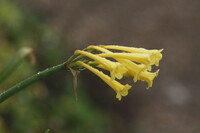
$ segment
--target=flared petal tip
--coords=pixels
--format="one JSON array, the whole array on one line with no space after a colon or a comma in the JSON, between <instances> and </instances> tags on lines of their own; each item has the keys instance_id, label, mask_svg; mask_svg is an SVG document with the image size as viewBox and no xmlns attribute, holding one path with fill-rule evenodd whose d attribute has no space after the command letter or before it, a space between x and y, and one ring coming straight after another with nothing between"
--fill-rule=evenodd
<instances>
[{"instance_id":1,"label":"flared petal tip","mask_svg":"<svg viewBox=\"0 0 200 133\"><path fill-rule=\"evenodd\" d=\"M132 88L133 87L127 84L125 85L124 86L124 87L121 91L117 92L116 98L120 101L122 98L122 96L127 96L128 94L128 90Z\"/></svg>"}]
</instances>

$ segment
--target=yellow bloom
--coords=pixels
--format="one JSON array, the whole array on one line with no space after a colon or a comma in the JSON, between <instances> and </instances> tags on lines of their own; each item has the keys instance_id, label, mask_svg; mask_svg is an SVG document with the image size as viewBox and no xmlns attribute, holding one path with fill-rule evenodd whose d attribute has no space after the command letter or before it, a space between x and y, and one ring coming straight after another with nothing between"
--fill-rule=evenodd
<instances>
[{"instance_id":1,"label":"yellow bloom","mask_svg":"<svg viewBox=\"0 0 200 133\"><path fill-rule=\"evenodd\" d=\"M132 87L129 84L123 85L114 79L115 78L121 79L123 76L126 77L133 77L134 83L138 80L144 81L147 82L148 86L147 88L152 87L153 81L154 79L157 75L159 71L158 69L156 72L149 72L151 71L151 67L154 65L158 66L159 62L162 58L162 53L161 55L162 50L163 49L159 50L152 49L154 50L149 50L142 48L127 47L123 46L109 45L104 45L94 46L92 45L87 47L85 51L79 50L76 51L75 54L81 54L77 56L85 57L84 62L80 61L74 60L74 65L81 68L84 67L89 70L91 71L99 77L111 87L117 93L116 98L120 100L121 100L122 96L126 96L128 94L128 90ZM92 66L106 70L110 72L110 76L107 75ZM113 50L122 51L120 52L113 52L109 49ZM87 51L92 51L90 50L94 51L92 53ZM116 60L116 62L112 61L112 59ZM112 58L111 60L109 59ZM83 63L86 62L88 63Z\"/></svg>"},{"instance_id":2,"label":"yellow bloom","mask_svg":"<svg viewBox=\"0 0 200 133\"><path fill-rule=\"evenodd\" d=\"M138 53L106 53L104 54L98 54L99 56L104 57L120 58L126 59L137 62L137 63L141 63L146 65L150 65L151 61L150 56L148 54Z\"/></svg>"},{"instance_id":3,"label":"yellow bloom","mask_svg":"<svg viewBox=\"0 0 200 133\"><path fill-rule=\"evenodd\" d=\"M159 63L162 58L162 54L160 53L164 50L162 49L160 50L152 50L152 52L150 56L151 56L152 61L151 65L152 65L156 64L154 65L159 66Z\"/></svg>"},{"instance_id":4,"label":"yellow bloom","mask_svg":"<svg viewBox=\"0 0 200 133\"><path fill-rule=\"evenodd\" d=\"M82 66L86 68L95 74L99 77L105 82L117 93L116 98L118 98L120 101L123 95L124 96L128 95L128 90L133 86L127 85L129 84L123 85L115 80L112 80L111 77L108 76L102 72L97 69L94 68L89 65L84 63L80 61L78 61L77 64Z\"/></svg>"},{"instance_id":5,"label":"yellow bloom","mask_svg":"<svg viewBox=\"0 0 200 133\"><path fill-rule=\"evenodd\" d=\"M113 57L114 59L118 61L118 62L126 67L128 71L125 73L124 72L124 76L129 75L133 77L134 77L134 81L135 83L138 79L138 75L141 74L139 73L146 69L146 66L142 64L137 64L127 59L125 59L117 57ZM114 53L106 49L96 46L91 46L88 48L92 48L100 51L110 55L114 54Z\"/></svg>"},{"instance_id":6,"label":"yellow bloom","mask_svg":"<svg viewBox=\"0 0 200 133\"><path fill-rule=\"evenodd\" d=\"M137 81L139 76L142 71L146 69L146 66L142 64L137 64L129 60L125 59L117 59L121 64L125 65L128 70L124 75L125 77L128 76L134 77L133 81L134 80L135 83Z\"/></svg>"},{"instance_id":7,"label":"yellow bloom","mask_svg":"<svg viewBox=\"0 0 200 133\"><path fill-rule=\"evenodd\" d=\"M111 72L111 76L113 80L113 77L116 77L118 79L122 79L124 74L128 71L126 67L120 67L123 65L118 62L115 62L116 66L119 66L115 68L114 71ZM100 64L96 66L99 68L104 69L109 71L106 67Z\"/></svg>"},{"instance_id":8,"label":"yellow bloom","mask_svg":"<svg viewBox=\"0 0 200 133\"><path fill-rule=\"evenodd\" d=\"M104 53L114 53L104 48L97 46L91 45L86 48L88 49L94 49L100 51Z\"/></svg>"},{"instance_id":9,"label":"yellow bloom","mask_svg":"<svg viewBox=\"0 0 200 133\"><path fill-rule=\"evenodd\" d=\"M120 79L124 76L122 75L127 72L126 66L125 68L123 65L122 65L116 62L111 61L99 56L85 51L78 50L77 49L75 53L77 54L81 54L86 56L94 60L101 65L107 70L110 71L110 74L113 80L116 76L116 78Z\"/></svg>"},{"instance_id":10,"label":"yellow bloom","mask_svg":"<svg viewBox=\"0 0 200 133\"><path fill-rule=\"evenodd\" d=\"M152 87L154 78L158 75L159 70L158 70L155 72L154 73L145 71L141 72L141 73L138 78L139 78L139 80L145 81L149 84L148 85L147 89L151 87Z\"/></svg>"},{"instance_id":11,"label":"yellow bloom","mask_svg":"<svg viewBox=\"0 0 200 133\"><path fill-rule=\"evenodd\" d=\"M138 53L149 54L152 61L151 60L151 65L154 65L154 63L157 67L159 64L159 62L162 58L162 54L160 53L164 50L163 49L159 50L154 50L156 49L151 50L143 49L145 48L140 48L128 47L124 46L110 45L101 45L98 47L101 47L107 49L112 49L124 51L132 53Z\"/></svg>"}]
</instances>

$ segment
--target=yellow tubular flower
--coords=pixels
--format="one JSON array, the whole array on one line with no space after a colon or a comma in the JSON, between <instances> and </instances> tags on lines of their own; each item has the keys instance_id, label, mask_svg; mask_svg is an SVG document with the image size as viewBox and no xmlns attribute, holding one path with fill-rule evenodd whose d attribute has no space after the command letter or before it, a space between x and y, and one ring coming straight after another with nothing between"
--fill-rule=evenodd
<instances>
[{"instance_id":1,"label":"yellow tubular flower","mask_svg":"<svg viewBox=\"0 0 200 133\"><path fill-rule=\"evenodd\" d=\"M116 62L113 62L97 55L84 51L80 50L76 50L75 54L76 53L77 54L81 54L86 56L94 60L98 63L102 65L103 65L106 70L110 71L110 74L113 80L116 76L116 78L120 79L124 76L122 75L127 72L126 66L125 68L123 65L122 65Z\"/></svg>"},{"instance_id":2,"label":"yellow tubular flower","mask_svg":"<svg viewBox=\"0 0 200 133\"><path fill-rule=\"evenodd\" d=\"M113 49L117 50L126 51L132 53L142 53L151 54L153 52L158 51L160 50L156 50L152 49L154 50L149 50L142 48L129 47L125 46L111 45L100 45L98 46L106 49Z\"/></svg>"},{"instance_id":3,"label":"yellow tubular flower","mask_svg":"<svg viewBox=\"0 0 200 133\"><path fill-rule=\"evenodd\" d=\"M122 79L125 72L126 73L128 71L126 67L116 67L115 71L111 72L111 76L113 80L113 77L116 77L118 79ZM109 71L106 67L100 64L96 66L99 68L104 69ZM116 66L121 66L123 65L118 62L116 62Z\"/></svg>"},{"instance_id":4,"label":"yellow tubular flower","mask_svg":"<svg viewBox=\"0 0 200 133\"><path fill-rule=\"evenodd\" d=\"M111 77L108 76L102 72L97 69L94 68L89 65L84 63L85 62L78 61L77 64L82 66L86 68L95 74L99 77L105 82L117 93L116 98L119 100L121 100L122 96L124 96L128 95L128 90L133 86L127 85L129 84L123 85L115 80L112 80Z\"/></svg>"},{"instance_id":5,"label":"yellow tubular flower","mask_svg":"<svg viewBox=\"0 0 200 133\"><path fill-rule=\"evenodd\" d=\"M138 78L139 78L139 80L145 81L149 84L148 85L147 89L151 87L152 87L154 78L158 75L159 70L157 70L157 71L153 73L149 72L146 71L142 72L141 73Z\"/></svg>"},{"instance_id":6,"label":"yellow tubular flower","mask_svg":"<svg viewBox=\"0 0 200 133\"><path fill-rule=\"evenodd\" d=\"M162 54L160 53L164 50L163 49L159 50L154 50L156 49L151 50L143 49L145 48L140 48L128 47L124 46L110 45L102 45L98 46L106 49L112 49L124 51L132 53L140 53L149 54L152 60L151 65L154 65L154 63L157 67L159 64L159 62L162 58Z\"/></svg>"},{"instance_id":7,"label":"yellow tubular flower","mask_svg":"<svg viewBox=\"0 0 200 133\"><path fill-rule=\"evenodd\" d=\"M99 56L104 57L120 58L126 59L140 63L147 65L150 65L151 61L150 56L148 54L138 53L107 53L105 54L98 54Z\"/></svg>"},{"instance_id":8,"label":"yellow tubular flower","mask_svg":"<svg viewBox=\"0 0 200 133\"><path fill-rule=\"evenodd\" d=\"M133 77L134 77L134 81L135 83L138 79L138 76L142 71L146 69L146 66L142 64L137 64L127 59L120 58L114 57L113 58L119 62L121 64L125 66L128 70L125 74L124 72L124 76L128 76L126 75ZM88 48L92 48L98 50L107 54L114 54L114 53L106 49L96 46L91 46Z\"/></svg>"},{"instance_id":9,"label":"yellow tubular flower","mask_svg":"<svg viewBox=\"0 0 200 133\"><path fill-rule=\"evenodd\" d=\"M135 83L137 81L139 76L142 71L146 69L146 66L142 64L137 64L129 60L125 59L117 59L121 64L125 65L128 70L124 75L126 77L135 77L133 79Z\"/></svg>"},{"instance_id":10,"label":"yellow tubular flower","mask_svg":"<svg viewBox=\"0 0 200 133\"><path fill-rule=\"evenodd\" d=\"M87 49L94 49L100 51L104 53L114 53L104 48L98 46L90 45L92 46L88 46Z\"/></svg>"},{"instance_id":11,"label":"yellow tubular flower","mask_svg":"<svg viewBox=\"0 0 200 133\"><path fill-rule=\"evenodd\" d=\"M152 52L150 56L151 56L152 61L151 65L152 65L156 64L154 65L159 66L159 63L162 58L162 54L160 53L164 50L162 49L160 50L152 50Z\"/></svg>"}]
</instances>

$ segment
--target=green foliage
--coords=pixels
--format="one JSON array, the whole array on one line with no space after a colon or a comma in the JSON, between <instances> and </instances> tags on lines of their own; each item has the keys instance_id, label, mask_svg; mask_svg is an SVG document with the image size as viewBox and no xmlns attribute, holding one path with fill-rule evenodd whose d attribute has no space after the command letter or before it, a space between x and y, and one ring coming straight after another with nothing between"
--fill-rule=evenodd
<instances>
[{"instance_id":1,"label":"green foliage","mask_svg":"<svg viewBox=\"0 0 200 133\"><path fill-rule=\"evenodd\" d=\"M90 101L85 93L80 91L85 89L84 84L79 84L78 101L75 100L72 81L73 79L71 75L66 77L66 73L53 76L31 86L27 89L19 93L4 103L0 104L0 133L37 133L45 131L51 133L64 133L68 132L72 133L81 132L94 133L92 132L101 133L105 133L109 130L106 125L106 119L104 116ZM0 70L2 70L7 62L20 47L25 46L29 46L34 48L36 52L37 62L36 66L31 65L29 61L27 60L20 65L18 69L16 66L14 73L4 82L0 86L0 92L1 92L20 81L37 72L42 69L61 62L65 61L70 54L66 53L68 46L65 40L54 30L38 21L33 14L23 11L12 2L5 0L1 0L0 3ZM78 82L81 82L80 78ZM50 128L50 131L46 130Z\"/></svg>"}]
</instances>

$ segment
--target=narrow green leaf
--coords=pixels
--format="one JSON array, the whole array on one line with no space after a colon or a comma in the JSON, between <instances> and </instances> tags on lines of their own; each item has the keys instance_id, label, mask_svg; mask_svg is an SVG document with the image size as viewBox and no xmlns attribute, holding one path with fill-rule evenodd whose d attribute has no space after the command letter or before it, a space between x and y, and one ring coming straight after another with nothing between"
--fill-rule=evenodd
<instances>
[{"instance_id":1,"label":"narrow green leaf","mask_svg":"<svg viewBox=\"0 0 200 133\"><path fill-rule=\"evenodd\" d=\"M9 62L8 62L0 72L0 84L8 78L17 68L25 59L28 55L31 59L31 62L34 63L35 63L35 59L33 54L31 53L33 52L32 48L24 47L20 49L19 49Z\"/></svg>"}]
</instances>

